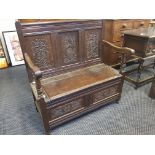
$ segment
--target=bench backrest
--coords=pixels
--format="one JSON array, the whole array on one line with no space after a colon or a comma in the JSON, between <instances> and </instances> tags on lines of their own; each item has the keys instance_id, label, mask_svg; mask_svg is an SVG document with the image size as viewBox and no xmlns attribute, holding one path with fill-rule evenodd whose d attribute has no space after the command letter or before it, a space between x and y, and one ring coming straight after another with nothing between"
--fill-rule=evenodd
<instances>
[{"instance_id":1,"label":"bench backrest","mask_svg":"<svg viewBox=\"0 0 155 155\"><path fill-rule=\"evenodd\" d=\"M102 61L101 43L102 37L102 20L69 20L65 21L53 21L47 22L25 23L20 23L18 20L16 23L16 27L23 54L24 52L28 53L28 54L36 66L37 65L43 72L43 77L47 77L52 76L70 71L103 62ZM28 73L30 82L33 78L29 69L27 68Z\"/></svg>"}]
</instances>

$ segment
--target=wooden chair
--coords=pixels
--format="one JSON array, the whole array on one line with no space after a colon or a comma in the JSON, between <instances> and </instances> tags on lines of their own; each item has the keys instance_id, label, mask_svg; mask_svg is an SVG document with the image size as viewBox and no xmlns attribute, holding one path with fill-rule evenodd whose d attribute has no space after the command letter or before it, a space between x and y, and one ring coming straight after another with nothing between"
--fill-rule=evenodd
<instances>
[{"instance_id":1,"label":"wooden chair","mask_svg":"<svg viewBox=\"0 0 155 155\"><path fill-rule=\"evenodd\" d=\"M46 134L48 134L52 128L74 118L96 109L108 103L118 101L121 96L123 82L124 80L122 75L118 71L103 63L103 47L110 46L120 53L121 57L121 65L125 65L125 60L126 54L134 52L130 49L117 47L106 41L102 41L102 20L69 20L65 22L63 21L27 23L16 22L16 27L25 61L29 80L37 109L41 115L43 122Z\"/></svg>"},{"instance_id":2,"label":"wooden chair","mask_svg":"<svg viewBox=\"0 0 155 155\"><path fill-rule=\"evenodd\" d=\"M107 41L103 40L104 48L109 47L107 48L111 50L111 48L114 52L115 53L119 55L120 59L120 73L124 75L124 71L126 66L126 64L128 60L128 58L134 57L138 58L133 54L135 54L135 50L127 47L119 47Z\"/></svg>"}]
</instances>

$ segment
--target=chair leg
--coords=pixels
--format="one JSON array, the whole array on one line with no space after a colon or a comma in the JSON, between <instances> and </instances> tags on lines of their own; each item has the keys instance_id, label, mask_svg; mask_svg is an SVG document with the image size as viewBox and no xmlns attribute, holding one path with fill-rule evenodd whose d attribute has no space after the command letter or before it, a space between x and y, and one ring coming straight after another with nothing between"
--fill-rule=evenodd
<instances>
[{"instance_id":1,"label":"chair leg","mask_svg":"<svg viewBox=\"0 0 155 155\"><path fill-rule=\"evenodd\" d=\"M149 94L149 97L152 97L150 98L155 99L155 79L154 77L151 87Z\"/></svg>"},{"instance_id":2,"label":"chair leg","mask_svg":"<svg viewBox=\"0 0 155 155\"><path fill-rule=\"evenodd\" d=\"M138 75L137 79L137 83L139 83L141 77L141 73L143 68L144 59L141 58L138 60L139 64L137 71Z\"/></svg>"}]
</instances>

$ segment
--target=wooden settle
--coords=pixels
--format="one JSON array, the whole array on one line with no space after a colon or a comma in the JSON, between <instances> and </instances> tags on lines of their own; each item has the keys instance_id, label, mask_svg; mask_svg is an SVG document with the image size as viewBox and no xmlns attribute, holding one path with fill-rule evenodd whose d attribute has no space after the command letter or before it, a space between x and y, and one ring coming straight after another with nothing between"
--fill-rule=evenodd
<instances>
[{"instance_id":1,"label":"wooden settle","mask_svg":"<svg viewBox=\"0 0 155 155\"><path fill-rule=\"evenodd\" d=\"M25 61L29 80L37 109L41 115L46 133L49 133L52 128L65 122L97 108L111 102L115 102L119 100L121 96L123 81L123 76L118 71L103 63L103 46L111 46L113 45L102 40L102 33L104 33L102 28L103 22L102 20L68 20L66 21L54 21L30 23L24 23L17 21L16 23L16 27ZM122 57L122 63L125 63L125 53L133 52L131 49L127 49L123 52L124 48L117 48L117 51L121 53Z\"/></svg>"}]
</instances>

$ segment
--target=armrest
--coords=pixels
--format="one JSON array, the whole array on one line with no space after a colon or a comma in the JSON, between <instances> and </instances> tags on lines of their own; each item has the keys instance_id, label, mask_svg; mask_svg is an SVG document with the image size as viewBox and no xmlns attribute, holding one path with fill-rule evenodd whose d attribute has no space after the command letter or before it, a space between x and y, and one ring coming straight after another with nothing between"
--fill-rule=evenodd
<instances>
[{"instance_id":1,"label":"armrest","mask_svg":"<svg viewBox=\"0 0 155 155\"><path fill-rule=\"evenodd\" d=\"M36 86L38 98L41 98L42 96L42 89L40 79L42 77L42 73L40 69L38 68L40 67L35 66L31 59L27 53L24 53L25 59L27 63L29 68L31 69L34 74Z\"/></svg>"},{"instance_id":2,"label":"armrest","mask_svg":"<svg viewBox=\"0 0 155 155\"><path fill-rule=\"evenodd\" d=\"M42 73L40 69L38 68L40 67L35 66L31 59L27 53L24 53L25 59L28 65L28 66L33 72L36 78L41 78L42 77Z\"/></svg>"},{"instance_id":3,"label":"armrest","mask_svg":"<svg viewBox=\"0 0 155 155\"><path fill-rule=\"evenodd\" d=\"M102 41L104 46L110 47L110 48L115 50L115 54L116 53L120 54L121 59L120 62L121 60L120 65L120 72L121 74L123 70L126 65L128 56L134 55L135 54L135 50L127 47L119 47L107 41L104 40Z\"/></svg>"},{"instance_id":4,"label":"armrest","mask_svg":"<svg viewBox=\"0 0 155 155\"><path fill-rule=\"evenodd\" d=\"M107 41L103 40L102 40L104 45L108 46L112 48L117 52L115 53L126 54L132 54L130 55L135 54L135 50L127 47L119 47Z\"/></svg>"}]
</instances>

